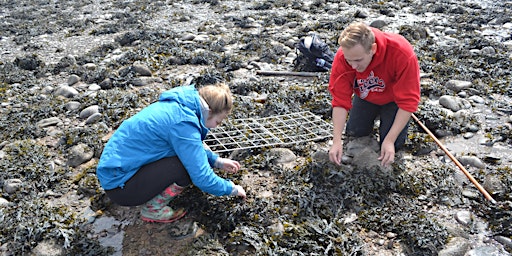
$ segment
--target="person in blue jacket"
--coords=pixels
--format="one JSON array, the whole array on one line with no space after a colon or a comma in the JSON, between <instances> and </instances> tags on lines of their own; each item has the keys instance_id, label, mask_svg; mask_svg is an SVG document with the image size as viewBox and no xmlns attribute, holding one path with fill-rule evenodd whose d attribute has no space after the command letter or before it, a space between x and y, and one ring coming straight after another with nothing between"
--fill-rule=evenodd
<instances>
[{"instance_id":1,"label":"person in blue jacket","mask_svg":"<svg viewBox=\"0 0 512 256\"><path fill-rule=\"evenodd\" d=\"M184 209L174 210L167 204L192 183L203 191L218 196L228 195L246 197L246 191L239 185L235 185L232 181L219 177L212 168L220 168L230 173L236 173L240 168L240 163L230 159L222 158L204 147L203 142L210 128L218 126L226 118L233 108L232 95L226 84L207 85L197 89L192 85L177 87L162 93L158 101L148 106L122 123L105 145L97 167L97 177L106 194L114 203L124 206L133 206L142 205L141 216L143 221L170 223L186 215Z\"/></svg>"}]
</instances>

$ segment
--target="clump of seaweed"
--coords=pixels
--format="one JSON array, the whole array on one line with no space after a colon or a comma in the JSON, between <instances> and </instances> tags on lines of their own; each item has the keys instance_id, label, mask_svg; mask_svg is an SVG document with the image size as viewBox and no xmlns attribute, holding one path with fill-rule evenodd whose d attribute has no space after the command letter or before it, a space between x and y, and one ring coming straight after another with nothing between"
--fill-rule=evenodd
<instances>
[{"instance_id":1,"label":"clump of seaweed","mask_svg":"<svg viewBox=\"0 0 512 256\"><path fill-rule=\"evenodd\" d=\"M50 206L42 198L48 190L54 193L65 194L70 186L65 178L66 168L52 167L52 163L47 160L56 157L46 146L38 144L33 140L25 140L6 145L3 150L7 155L0 160L0 166L3 171L0 174L1 184L11 179L18 179L22 180L22 186L12 193L3 192L2 196L10 202L8 206L0 208L0 243L5 244L10 253L17 254L28 254L35 245L44 240L55 240L70 252L81 252L85 249L89 255L107 255L110 249L101 247L98 242L90 239L82 229L81 222L73 209L63 206Z\"/></svg>"},{"instance_id":2,"label":"clump of seaweed","mask_svg":"<svg viewBox=\"0 0 512 256\"><path fill-rule=\"evenodd\" d=\"M194 252L208 250L212 244L216 244L216 250L239 255L262 255L288 253L306 253L328 255L363 255L361 232L374 231L382 234L393 232L397 234L397 239L413 255L433 254L443 246L448 235L446 230L438 223L434 214L425 213L423 204L418 204L417 197L428 194L434 200L443 201L447 197L455 200L461 196L448 193L458 188L450 177L450 171L443 167L425 170L432 173L429 177L437 177L432 179L399 169L388 174L376 169L361 170L355 169L337 168L331 164L314 162L310 160L294 169L285 169L273 163L261 154L251 154L246 158L239 154L248 173L237 174L235 179L249 173L271 177L279 182L279 186L271 186L273 197L258 197L251 196L244 203L238 199L211 198L207 195L201 195L199 190L185 196L183 204L198 212L197 220L206 228L210 235L199 240L194 245ZM347 221L346 216L353 211L359 217L354 221ZM191 207L189 197L195 198ZM409 214L402 215L405 208ZM223 242L214 243L216 239Z\"/></svg>"}]
</instances>

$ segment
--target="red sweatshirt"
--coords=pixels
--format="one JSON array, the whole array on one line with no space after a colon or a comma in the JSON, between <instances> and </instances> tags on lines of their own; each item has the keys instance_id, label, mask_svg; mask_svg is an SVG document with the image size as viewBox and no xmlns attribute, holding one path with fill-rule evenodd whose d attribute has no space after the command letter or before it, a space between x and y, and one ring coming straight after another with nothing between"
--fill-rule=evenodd
<instances>
[{"instance_id":1,"label":"red sweatshirt","mask_svg":"<svg viewBox=\"0 0 512 256\"><path fill-rule=\"evenodd\" d=\"M360 98L372 103L379 105L383 105L391 102L395 102L399 108L409 112L416 112L420 99L420 89L419 66L417 58L411 45L405 38L398 34L383 32L375 28L371 28L375 35L375 39L377 44L377 50L372 60L365 71L361 73L352 68L345 60L344 55L340 47L335 56L332 67L329 84L329 90L333 98L332 103L332 107L342 107L349 111L352 107L351 100L353 93L357 94Z\"/></svg>"}]
</instances>

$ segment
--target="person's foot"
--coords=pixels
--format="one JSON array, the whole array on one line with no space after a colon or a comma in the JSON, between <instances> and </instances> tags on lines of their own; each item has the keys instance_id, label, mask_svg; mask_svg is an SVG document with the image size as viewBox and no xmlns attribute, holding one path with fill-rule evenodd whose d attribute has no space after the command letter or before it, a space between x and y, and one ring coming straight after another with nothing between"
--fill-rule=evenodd
<instances>
[{"instance_id":1,"label":"person's foot","mask_svg":"<svg viewBox=\"0 0 512 256\"><path fill-rule=\"evenodd\" d=\"M146 207L143 207L141 211L141 219L144 221L148 222L169 223L176 221L180 219L184 216L185 216L186 212L183 208L177 209L179 210L173 210L170 206L166 206L158 210L150 209Z\"/></svg>"}]
</instances>

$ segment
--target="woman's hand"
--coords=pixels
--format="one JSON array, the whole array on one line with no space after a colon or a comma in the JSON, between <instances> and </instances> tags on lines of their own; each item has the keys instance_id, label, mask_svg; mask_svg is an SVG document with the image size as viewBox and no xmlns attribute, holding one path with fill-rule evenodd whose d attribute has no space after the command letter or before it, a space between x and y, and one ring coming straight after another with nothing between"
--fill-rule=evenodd
<instances>
[{"instance_id":1,"label":"woman's hand","mask_svg":"<svg viewBox=\"0 0 512 256\"><path fill-rule=\"evenodd\" d=\"M231 193L231 196L239 196L245 199L246 197L246 193L243 187L239 185L236 185L232 182L234 181L230 181L231 185L232 183L233 189Z\"/></svg>"},{"instance_id":2,"label":"woman's hand","mask_svg":"<svg viewBox=\"0 0 512 256\"><path fill-rule=\"evenodd\" d=\"M238 191L237 196L239 196L245 199L246 197L246 193L243 187L239 185L235 185L235 187L237 190Z\"/></svg>"},{"instance_id":3,"label":"woman's hand","mask_svg":"<svg viewBox=\"0 0 512 256\"><path fill-rule=\"evenodd\" d=\"M234 173L238 172L239 169L240 171L241 166L239 162L229 159L224 158L221 160L222 164L222 169L229 173Z\"/></svg>"}]
</instances>

